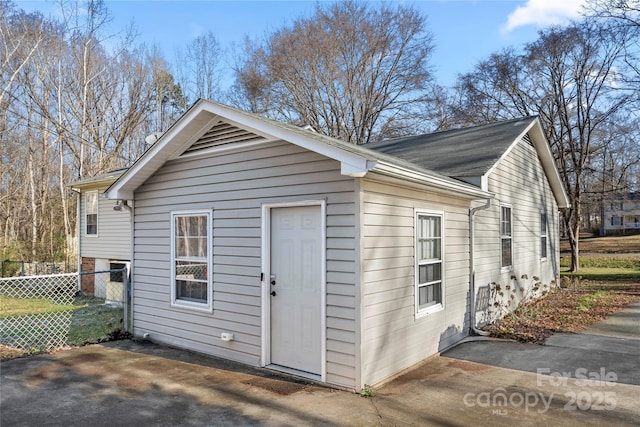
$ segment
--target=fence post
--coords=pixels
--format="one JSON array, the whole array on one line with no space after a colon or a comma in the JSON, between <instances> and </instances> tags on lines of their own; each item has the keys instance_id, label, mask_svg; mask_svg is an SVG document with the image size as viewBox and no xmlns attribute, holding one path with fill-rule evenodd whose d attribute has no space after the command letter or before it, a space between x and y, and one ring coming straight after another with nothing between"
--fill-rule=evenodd
<instances>
[{"instance_id":1,"label":"fence post","mask_svg":"<svg viewBox=\"0 0 640 427\"><path fill-rule=\"evenodd\" d=\"M129 282L129 278L128 269L123 268L122 272L123 282L123 293L124 305L123 322L124 332L131 332L129 322L130 293L129 286L130 288Z\"/></svg>"}]
</instances>

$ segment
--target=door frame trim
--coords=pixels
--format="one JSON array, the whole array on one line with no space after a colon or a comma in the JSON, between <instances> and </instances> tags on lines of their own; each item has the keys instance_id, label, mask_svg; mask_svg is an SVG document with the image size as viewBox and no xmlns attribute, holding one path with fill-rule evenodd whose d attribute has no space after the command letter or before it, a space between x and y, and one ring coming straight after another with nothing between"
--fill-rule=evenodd
<instances>
[{"instance_id":1,"label":"door frame trim","mask_svg":"<svg viewBox=\"0 0 640 427\"><path fill-rule=\"evenodd\" d=\"M326 199L317 199L315 200L291 201L275 203L265 203L261 205L261 265L263 276L261 283L261 321L262 325L261 332L261 366L266 367L271 364L271 324L270 320L271 312L270 302L271 248L271 209L278 208L309 206L320 206L321 234L321 261L320 277L321 295L321 332L321 366L320 381L326 382L326 267L327 263L326 258ZM299 375L318 380L317 376L310 373L300 372Z\"/></svg>"}]
</instances>

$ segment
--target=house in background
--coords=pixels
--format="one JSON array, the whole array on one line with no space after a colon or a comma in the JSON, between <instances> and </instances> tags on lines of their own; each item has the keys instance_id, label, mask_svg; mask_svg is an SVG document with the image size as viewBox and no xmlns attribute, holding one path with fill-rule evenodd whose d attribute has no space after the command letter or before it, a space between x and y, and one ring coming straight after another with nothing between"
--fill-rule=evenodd
<instances>
[{"instance_id":1,"label":"house in background","mask_svg":"<svg viewBox=\"0 0 640 427\"><path fill-rule=\"evenodd\" d=\"M631 192L604 203L604 212L603 229L604 235L616 235L635 234L640 233L640 193L635 193Z\"/></svg>"},{"instance_id":2,"label":"house in background","mask_svg":"<svg viewBox=\"0 0 640 427\"><path fill-rule=\"evenodd\" d=\"M118 178L124 173L126 169L121 169L74 182L70 186L78 195L78 254L79 272L89 272L115 270L129 267L131 248L131 232L130 209L126 201L117 203L102 196L104 191ZM96 276L92 274L81 276L80 290L85 294L105 298L107 302L116 303L122 303L124 298L123 279L120 273L106 273L104 278L99 275L100 283L96 283Z\"/></svg>"},{"instance_id":3,"label":"house in background","mask_svg":"<svg viewBox=\"0 0 640 427\"><path fill-rule=\"evenodd\" d=\"M569 205L536 117L437 135L357 146L201 99L104 192L112 201L132 200L132 279L133 333L160 342L253 365L284 371L358 391L366 384L376 385L464 338L475 325L478 306L486 313L490 305L477 302L478 289L494 283L519 283L513 299L524 298L543 282L550 287L558 275L558 209ZM537 284L520 278L526 275L538 278Z\"/></svg>"}]
</instances>

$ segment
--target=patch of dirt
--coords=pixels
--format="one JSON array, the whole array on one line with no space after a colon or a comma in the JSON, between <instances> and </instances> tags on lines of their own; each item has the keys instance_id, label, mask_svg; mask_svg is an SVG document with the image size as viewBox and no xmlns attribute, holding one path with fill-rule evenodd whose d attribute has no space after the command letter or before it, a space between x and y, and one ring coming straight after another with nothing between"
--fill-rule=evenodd
<instances>
[{"instance_id":1,"label":"patch of dirt","mask_svg":"<svg viewBox=\"0 0 640 427\"><path fill-rule=\"evenodd\" d=\"M31 387L39 387L44 383L62 377L62 371L63 367L59 364L55 363L48 363L48 364L34 368L29 371L26 376L26 384Z\"/></svg>"},{"instance_id":2,"label":"patch of dirt","mask_svg":"<svg viewBox=\"0 0 640 427\"><path fill-rule=\"evenodd\" d=\"M25 356L31 354L27 351L18 349L1 345L0 346L0 361Z\"/></svg>"},{"instance_id":3,"label":"patch of dirt","mask_svg":"<svg viewBox=\"0 0 640 427\"><path fill-rule=\"evenodd\" d=\"M94 363L99 362L105 359L106 357L105 355L97 353L77 353L73 352L71 356L66 359L67 364Z\"/></svg>"},{"instance_id":4,"label":"patch of dirt","mask_svg":"<svg viewBox=\"0 0 640 427\"><path fill-rule=\"evenodd\" d=\"M565 288L555 288L544 297L522 305L518 309L486 328L493 337L512 339L523 342L540 343L553 334L558 332L575 333L583 331L591 325L624 308L632 303L640 301L640 284L611 284L582 281L573 283Z\"/></svg>"},{"instance_id":5,"label":"patch of dirt","mask_svg":"<svg viewBox=\"0 0 640 427\"><path fill-rule=\"evenodd\" d=\"M581 253L598 253L602 254L611 253L640 253L640 235L634 235L630 236L607 236L603 237L585 236L580 236L579 249ZM570 248L568 239L562 239L560 245L560 249L562 253L569 253Z\"/></svg>"},{"instance_id":6,"label":"patch of dirt","mask_svg":"<svg viewBox=\"0 0 640 427\"><path fill-rule=\"evenodd\" d=\"M68 346L47 350L41 350L35 349L27 350L19 349L3 345L0 345L0 361L37 354L53 354L61 350L63 350L78 346ZM102 343L133 338L129 332L119 329L115 329L107 335L92 341L86 341L79 346ZM86 356L90 358L94 356Z\"/></svg>"},{"instance_id":7,"label":"patch of dirt","mask_svg":"<svg viewBox=\"0 0 640 427\"><path fill-rule=\"evenodd\" d=\"M266 378L253 378L244 382L244 384L264 389L271 392L282 395L289 395L297 392L302 390L307 386L301 384Z\"/></svg>"},{"instance_id":8,"label":"patch of dirt","mask_svg":"<svg viewBox=\"0 0 640 427\"><path fill-rule=\"evenodd\" d=\"M489 366L482 364L460 360L451 359L447 363L447 367L452 368L456 368L464 371L473 372L477 372L486 370L491 368Z\"/></svg>"}]
</instances>

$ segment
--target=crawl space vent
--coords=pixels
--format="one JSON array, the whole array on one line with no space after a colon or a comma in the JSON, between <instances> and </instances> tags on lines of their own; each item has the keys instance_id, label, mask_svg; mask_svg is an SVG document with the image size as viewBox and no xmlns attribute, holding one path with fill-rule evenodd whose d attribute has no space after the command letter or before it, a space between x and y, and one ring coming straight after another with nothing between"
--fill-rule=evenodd
<instances>
[{"instance_id":1,"label":"crawl space vent","mask_svg":"<svg viewBox=\"0 0 640 427\"><path fill-rule=\"evenodd\" d=\"M184 152L182 155L197 153L213 148L232 144L250 142L261 142L267 139L263 137L224 122L220 122L214 126Z\"/></svg>"}]
</instances>

